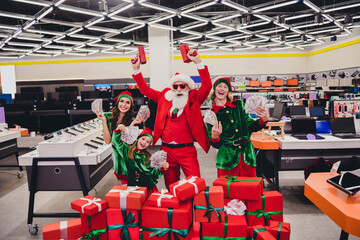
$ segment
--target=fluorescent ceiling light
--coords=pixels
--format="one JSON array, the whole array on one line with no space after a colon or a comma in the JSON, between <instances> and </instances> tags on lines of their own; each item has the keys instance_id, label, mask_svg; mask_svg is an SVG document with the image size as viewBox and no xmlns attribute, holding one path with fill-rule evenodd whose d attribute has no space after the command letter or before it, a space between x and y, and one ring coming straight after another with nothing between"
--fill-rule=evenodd
<instances>
[{"instance_id":1,"label":"fluorescent ceiling light","mask_svg":"<svg viewBox=\"0 0 360 240\"><path fill-rule=\"evenodd\" d=\"M71 35L79 32L83 30L82 26L81 28L76 29L68 33L66 33L66 35L71 36Z\"/></svg>"},{"instance_id":2,"label":"fluorescent ceiling light","mask_svg":"<svg viewBox=\"0 0 360 240\"><path fill-rule=\"evenodd\" d=\"M200 5L196 7L192 7L186 10L182 11L182 13L186 13L184 14L191 12L196 11L200 9L214 5L218 2L216 1L211 1L213 2L209 2L202 5Z\"/></svg>"},{"instance_id":3,"label":"fluorescent ceiling light","mask_svg":"<svg viewBox=\"0 0 360 240\"><path fill-rule=\"evenodd\" d=\"M151 24L163 21L171 18L177 15L174 14L173 14L163 17L158 18L149 22L148 24Z\"/></svg>"},{"instance_id":4,"label":"fluorescent ceiling light","mask_svg":"<svg viewBox=\"0 0 360 240\"><path fill-rule=\"evenodd\" d=\"M46 7L50 6L52 4L49 2L40 1L24 0L13 0L13 1L25 3L35 5Z\"/></svg>"},{"instance_id":5,"label":"fluorescent ceiling light","mask_svg":"<svg viewBox=\"0 0 360 240\"><path fill-rule=\"evenodd\" d=\"M227 6L234 8L243 12L247 13L250 11L245 7L243 6L233 2L232 1L222 0L221 3Z\"/></svg>"},{"instance_id":6,"label":"fluorescent ceiling light","mask_svg":"<svg viewBox=\"0 0 360 240\"><path fill-rule=\"evenodd\" d=\"M109 17L111 17L121 12L125 11L125 10L134 6L134 3L133 2L129 4L116 10L112 12L107 15Z\"/></svg>"},{"instance_id":7,"label":"fluorescent ceiling light","mask_svg":"<svg viewBox=\"0 0 360 240\"><path fill-rule=\"evenodd\" d=\"M285 18L286 21L297 19L306 17L313 16L313 14L302 14L300 15L299 15L288 17Z\"/></svg>"},{"instance_id":8,"label":"fluorescent ceiling light","mask_svg":"<svg viewBox=\"0 0 360 240\"><path fill-rule=\"evenodd\" d=\"M26 54L29 55L39 57L51 57L51 55L43 54L29 53L30 54Z\"/></svg>"},{"instance_id":9,"label":"fluorescent ceiling light","mask_svg":"<svg viewBox=\"0 0 360 240\"><path fill-rule=\"evenodd\" d=\"M64 33L59 32L51 31L32 29L28 29L27 32L35 33L46 34L51 35L60 36Z\"/></svg>"},{"instance_id":10,"label":"fluorescent ceiling light","mask_svg":"<svg viewBox=\"0 0 360 240\"><path fill-rule=\"evenodd\" d=\"M290 46L286 47L274 48L269 49L275 51L280 50L289 49L293 47L288 47Z\"/></svg>"},{"instance_id":11,"label":"fluorescent ceiling light","mask_svg":"<svg viewBox=\"0 0 360 240\"><path fill-rule=\"evenodd\" d=\"M134 30L139 29L145 26L145 24L143 24L133 27L127 29L122 32L125 33L130 32Z\"/></svg>"},{"instance_id":12,"label":"fluorescent ceiling light","mask_svg":"<svg viewBox=\"0 0 360 240\"><path fill-rule=\"evenodd\" d=\"M98 27L92 26L88 28L89 30L103 32L108 33L112 32L111 33L119 34L120 32L119 30L108 28Z\"/></svg>"},{"instance_id":13,"label":"fluorescent ceiling light","mask_svg":"<svg viewBox=\"0 0 360 240\"><path fill-rule=\"evenodd\" d=\"M294 28L290 28L290 30L299 34L303 34L303 32L299 30Z\"/></svg>"},{"instance_id":14,"label":"fluorescent ceiling light","mask_svg":"<svg viewBox=\"0 0 360 240\"><path fill-rule=\"evenodd\" d=\"M320 13L321 11L321 9L317 7L317 6L308 0L303 0L303 3L312 9L316 12Z\"/></svg>"},{"instance_id":15,"label":"fluorescent ceiling light","mask_svg":"<svg viewBox=\"0 0 360 240\"><path fill-rule=\"evenodd\" d=\"M98 40L94 40L87 43L89 45L91 45L101 41L101 39L96 39Z\"/></svg>"},{"instance_id":16,"label":"fluorescent ceiling light","mask_svg":"<svg viewBox=\"0 0 360 240\"><path fill-rule=\"evenodd\" d=\"M256 46L251 46L247 47L239 48L233 49L236 51L240 51L252 49L256 48Z\"/></svg>"},{"instance_id":17,"label":"fluorescent ceiling light","mask_svg":"<svg viewBox=\"0 0 360 240\"><path fill-rule=\"evenodd\" d=\"M328 13L326 12L329 12L336 11L345 9L359 7L360 5L360 3L355 3L357 4L352 4L344 6L332 8L327 9L322 12Z\"/></svg>"},{"instance_id":18,"label":"fluorescent ceiling light","mask_svg":"<svg viewBox=\"0 0 360 240\"><path fill-rule=\"evenodd\" d=\"M288 29L277 29L273 30L264 32L261 32L261 34L268 34L280 32L286 31Z\"/></svg>"},{"instance_id":19,"label":"fluorescent ceiling light","mask_svg":"<svg viewBox=\"0 0 360 240\"><path fill-rule=\"evenodd\" d=\"M5 12L1 11L0 12L0 16L12 18L19 19L29 20L33 20L33 18L20 14L10 13Z\"/></svg>"},{"instance_id":20,"label":"fluorescent ceiling light","mask_svg":"<svg viewBox=\"0 0 360 240\"><path fill-rule=\"evenodd\" d=\"M269 17L264 15L254 14L255 17L259 18L268 22L274 21L273 20L273 19Z\"/></svg>"},{"instance_id":21,"label":"fluorescent ceiling light","mask_svg":"<svg viewBox=\"0 0 360 240\"><path fill-rule=\"evenodd\" d=\"M202 22L198 24L192 24L188 26L182 28L179 30L185 30L199 27L204 26L208 24L207 22Z\"/></svg>"},{"instance_id":22,"label":"fluorescent ceiling light","mask_svg":"<svg viewBox=\"0 0 360 240\"><path fill-rule=\"evenodd\" d=\"M20 29L16 31L13 35L14 38L21 34L22 33L22 29Z\"/></svg>"},{"instance_id":23,"label":"fluorescent ceiling light","mask_svg":"<svg viewBox=\"0 0 360 240\"><path fill-rule=\"evenodd\" d=\"M25 43L11 42L9 42L8 45L18 46L25 47L34 47L38 46L37 44Z\"/></svg>"},{"instance_id":24,"label":"fluorescent ceiling light","mask_svg":"<svg viewBox=\"0 0 360 240\"><path fill-rule=\"evenodd\" d=\"M18 57L5 56L1 56L0 54L0 58L5 59L18 59ZM0 48L1 48L1 47L0 46Z\"/></svg>"},{"instance_id":25,"label":"fluorescent ceiling light","mask_svg":"<svg viewBox=\"0 0 360 240\"><path fill-rule=\"evenodd\" d=\"M278 46L282 44L283 43L275 43L271 44L260 45L257 47L264 48L265 48L273 46Z\"/></svg>"},{"instance_id":26,"label":"fluorescent ceiling light","mask_svg":"<svg viewBox=\"0 0 360 240\"><path fill-rule=\"evenodd\" d=\"M241 14L234 14L236 15L226 16L228 17L219 18L215 20L211 20L212 23L219 22L235 18L241 16Z\"/></svg>"},{"instance_id":27,"label":"fluorescent ceiling light","mask_svg":"<svg viewBox=\"0 0 360 240\"><path fill-rule=\"evenodd\" d=\"M47 48L60 49L61 50L68 49L68 47L55 45L43 45L43 47Z\"/></svg>"},{"instance_id":28,"label":"fluorescent ceiling light","mask_svg":"<svg viewBox=\"0 0 360 240\"><path fill-rule=\"evenodd\" d=\"M71 6L68 6L60 5L58 8L61 10L73 12L78 13L94 16L101 17L103 16L101 12L98 12L90 10L80 8Z\"/></svg>"},{"instance_id":29,"label":"fluorescent ceiling light","mask_svg":"<svg viewBox=\"0 0 360 240\"><path fill-rule=\"evenodd\" d=\"M178 40L181 41L183 40L184 41L189 41L198 39L202 37L203 36L193 36L195 37L191 37L180 39Z\"/></svg>"},{"instance_id":30,"label":"fluorescent ceiling light","mask_svg":"<svg viewBox=\"0 0 360 240\"><path fill-rule=\"evenodd\" d=\"M203 34L193 31L189 30L181 30L180 28L180 32L192 35L201 36L203 36Z\"/></svg>"},{"instance_id":31,"label":"fluorescent ceiling light","mask_svg":"<svg viewBox=\"0 0 360 240\"><path fill-rule=\"evenodd\" d=\"M265 25L269 23L270 22L266 20L265 22L261 22L253 24L249 24L245 26L241 26L240 28L250 28L258 26Z\"/></svg>"},{"instance_id":32,"label":"fluorescent ceiling light","mask_svg":"<svg viewBox=\"0 0 360 240\"><path fill-rule=\"evenodd\" d=\"M223 46L219 47L219 49L229 51L234 51L234 50L229 48L226 46Z\"/></svg>"},{"instance_id":33,"label":"fluorescent ceiling light","mask_svg":"<svg viewBox=\"0 0 360 240\"><path fill-rule=\"evenodd\" d=\"M177 11L173 9L169 8L159 5L148 2L143 2L139 4L143 6L144 6L158 10L171 13L173 14L177 14Z\"/></svg>"},{"instance_id":34,"label":"fluorescent ceiling light","mask_svg":"<svg viewBox=\"0 0 360 240\"><path fill-rule=\"evenodd\" d=\"M106 17L102 17L100 18L95 20L91 22L86 24L84 27L87 28L100 22L106 19L104 18Z\"/></svg>"},{"instance_id":35,"label":"fluorescent ceiling light","mask_svg":"<svg viewBox=\"0 0 360 240\"><path fill-rule=\"evenodd\" d=\"M54 5L56 7L57 7L61 4L65 2L67 0L61 0L57 1Z\"/></svg>"},{"instance_id":36,"label":"fluorescent ceiling light","mask_svg":"<svg viewBox=\"0 0 360 240\"><path fill-rule=\"evenodd\" d=\"M195 20L204 22L208 23L209 22L208 19L194 15L184 13L180 13L180 15L185 17L190 18Z\"/></svg>"},{"instance_id":37,"label":"fluorescent ceiling light","mask_svg":"<svg viewBox=\"0 0 360 240\"><path fill-rule=\"evenodd\" d=\"M129 44L130 42L126 40L116 39L109 38L105 38L104 40L110 42L112 42L125 43Z\"/></svg>"},{"instance_id":38,"label":"fluorescent ceiling light","mask_svg":"<svg viewBox=\"0 0 360 240\"><path fill-rule=\"evenodd\" d=\"M175 27L170 26L161 24L149 24L150 27L153 27L161 29L173 31L177 31L177 28Z\"/></svg>"},{"instance_id":39,"label":"fluorescent ceiling light","mask_svg":"<svg viewBox=\"0 0 360 240\"><path fill-rule=\"evenodd\" d=\"M88 35L80 34L72 34L71 37L74 38L86 39L93 40L100 38L98 37Z\"/></svg>"},{"instance_id":40,"label":"fluorescent ceiling light","mask_svg":"<svg viewBox=\"0 0 360 240\"><path fill-rule=\"evenodd\" d=\"M23 52L27 52L31 49L25 49L15 48L11 48L3 47L2 50L10 51Z\"/></svg>"},{"instance_id":41,"label":"fluorescent ceiling light","mask_svg":"<svg viewBox=\"0 0 360 240\"><path fill-rule=\"evenodd\" d=\"M41 50L36 51L39 53L53 54L57 54L60 53L61 55L61 51L51 51Z\"/></svg>"},{"instance_id":42,"label":"fluorescent ceiling light","mask_svg":"<svg viewBox=\"0 0 360 240\"><path fill-rule=\"evenodd\" d=\"M80 56L85 56L88 54L80 53L75 53L64 51L63 54L71 55Z\"/></svg>"},{"instance_id":43,"label":"fluorescent ceiling light","mask_svg":"<svg viewBox=\"0 0 360 240\"><path fill-rule=\"evenodd\" d=\"M127 18L119 16L114 16L110 18L112 18L112 19L124 22L130 23L134 24L132 23L141 24L145 24L145 22L143 22L143 21L131 18Z\"/></svg>"},{"instance_id":44,"label":"fluorescent ceiling light","mask_svg":"<svg viewBox=\"0 0 360 240\"><path fill-rule=\"evenodd\" d=\"M278 4L273 5L257 9L253 11L255 13L265 11L276 8L278 8L286 6L299 2L298 0L292 0L294 1L289 1Z\"/></svg>"},{"instance_id":45,"label":"fluorescent ceiling light","mask_svg":"<svg viewBox=\"0 0 360 240\"><path fill-rule=\"evenodd\" d=\"M48 14L53 11L53 7L51 7L49 8L40 15L41 16L36 17L37 20L40 20Z\"/></svg>"},{"instance_id":46,"label":"fluorescent ceiling light","mask_svg":"<svg viewBox=\"0 0 360 240\"><path fill-rule=\"evenodd\" d=\"M309 32L309 34L316 34L328 32L338 31L338 28L334 28L332 29L321 30L317 31Z\"/></svg>"},{"instance_id":47,"label":"fluorescent ceiling light","mask_svg":"<svg viewBox=\"0 0 360 240\"><path fill-rule=\"evenodd\" d=\"M218 23L213 23L213 25L224 28L228 29L232 31L236 31L236 29L232 27L222 24Z\"/></svg>"},{"instance_id":48,"label":"fluorescent ceiling light","mask_svg":"<svg viewBox=\"0 0 360 240\"><path fill-rule=\"evenodd\" d=\"M82 43L78 41L61 40L57 40L59 41L55 41L58 43L67 44L74 45L78 45Z\"/></svg>"},{"instance_id":49,"label":"fluorescent ceiling light","mask_svg":"<svg viewBox=\"0 0 360 240\"><path fill-rule=\"evenodd\" d=\"M13 30L17 30L19 28L15 27L8 25L4 25L0 24L0 28L5 29Z\"/></svg>"},{"instance_id":50,"label":"fluorescent ceiling light","mask_svg":"<svg viewBox=\"0 0 360 240\"><path fill-rule=\"evenodd\" d=\"M26 40L34 41L38 41L42 42L50 40L49 38L36 38L26 37L18 36L17 39Z\"/></svg>"}]
</instances>

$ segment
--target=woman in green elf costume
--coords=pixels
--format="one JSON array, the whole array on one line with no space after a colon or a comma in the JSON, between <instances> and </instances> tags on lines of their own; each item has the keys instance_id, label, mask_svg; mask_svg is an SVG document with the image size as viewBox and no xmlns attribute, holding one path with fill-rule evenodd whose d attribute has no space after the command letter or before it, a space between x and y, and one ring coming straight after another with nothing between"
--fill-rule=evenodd
<instances>
[{"instance_id":1,"label":"woman in green elf costume","mask_svg":"<svg viewBox=\"0 0 360 240\"><path fill-rule=\"evenodd\" d=\"M132 94L128 91L123 91L115 98L116 102L115 106L111 110L110 112L102 113L98 112L96 113L99 120L101 120L103 124L103 138L105 143L108 144L112 143L113 149L113 155L115 174L118 180L125 184L126 184L127 180L127 176L119 174L119 170L121 162L119 160L120 155L119 153L123 150L116 147L116 138L114 138L113 134L115 130L119 130L123 126L133 126L142 122L143 121L134 119L135 113L134 111L135 107L133 103L133 99Z\"/></svg>"},{"instance_id":2,"label":"woman in green elf costume","mask_svg":"<svg viewBox=\"0 0 360 240\"><path fill-rule=\"evenodd\" d=\"M213 126L207 123L208 133L210 137L212 146L218 150L216 161L216 164L218 177L226 175L256 177L256 158L254 148L250 140L251 134L264 128L269 119L269 115L266 109L257 106L254 110L260 119L256 120L252 119L250 115L246 113L243 101L239 100L233 100L230 80L227 78L220 78L214 83L212 92L210 94L210 98L213 103L211 110L215 113L218 121Z\"/></svg>"}]
</instances>

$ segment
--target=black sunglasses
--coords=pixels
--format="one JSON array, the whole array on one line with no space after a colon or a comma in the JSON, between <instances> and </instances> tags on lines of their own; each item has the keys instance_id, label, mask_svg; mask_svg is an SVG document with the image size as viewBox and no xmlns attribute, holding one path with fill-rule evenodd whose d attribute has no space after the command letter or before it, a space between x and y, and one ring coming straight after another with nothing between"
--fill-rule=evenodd
<instances>
[{"instance_id":1,"label":"black sunglasses","mask_svg":"<svg viewBox=\"0 0 360 240\"><path fill-rule=\"evenodd\" d=\"M186 89L184 88L188 85L186 84L173 84L173 89L175 89L176 90L179 86L180 88L181 89Z\"/></svg>"}]
</instances>

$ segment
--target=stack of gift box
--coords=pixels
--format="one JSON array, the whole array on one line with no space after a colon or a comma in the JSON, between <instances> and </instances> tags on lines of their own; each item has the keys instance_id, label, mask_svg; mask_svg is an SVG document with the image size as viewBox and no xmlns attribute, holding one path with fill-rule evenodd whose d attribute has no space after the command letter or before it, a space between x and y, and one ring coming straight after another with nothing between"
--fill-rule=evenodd
<instances>
[{"instance_id":1,"label":"stack of gift box","mask_svg":"<svg viewBox=\"0 0 360 240\"><path fill-rule=\"evenodd\" d=\"M194 176L187 177L169 186L170 193L165 190L154 192L147 198L147 189L142 187L116 186L105 196L105 200L88 196L79 199L71 203L72 208L80 212L81 218L47 225L43 229L43 239L77 239L112 240L123 239L127 240L150 239L178 240L187 239L206 239L210 240L229 239L239 240L252 239L256 240L269 239L288 240L290 236L290 225L283 222L283 210L282 195L275 191L263 192L262 178L236 177L227 175L216 179L211 186L206 187L205 180Z\"/></svg>"}]
</instances>

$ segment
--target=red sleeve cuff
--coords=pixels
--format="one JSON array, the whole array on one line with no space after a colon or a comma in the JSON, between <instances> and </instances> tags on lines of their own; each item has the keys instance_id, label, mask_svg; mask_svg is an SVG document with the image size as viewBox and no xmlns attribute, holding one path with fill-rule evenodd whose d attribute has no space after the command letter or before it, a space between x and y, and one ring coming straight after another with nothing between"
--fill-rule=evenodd
<instances>
[{"instance_id":1,"label":"red sleeve cuff","mask_svg":"<svg viewBox=\"0 0 360 240\"><path fill-rule=\"evenodd\" d=\"M261 118L259 121L259 124L265 126L268 122L269 121L264 122Z\"/></svg>"},{"instance_id":2,"label":"red sleeve cuff","mask_svg":"<svg viewBox=\"0 0 360 240\"><path fill-rule=\"evenodd\" d=\"M220 137L216 139L211 139L211 141L215 143L215 142L219 142L220 141Z\"/></svg>"},{"instance_id":3,"label":"red sleeve cuff","mask_svg":"<svg viewBox=\"0 0 360 240\"><path fill-rule=\"evenodd\" d=\"M120 133L121 131L117 129L115 129L114 132L116 133Z\"/></svg>"}]
</instances>

